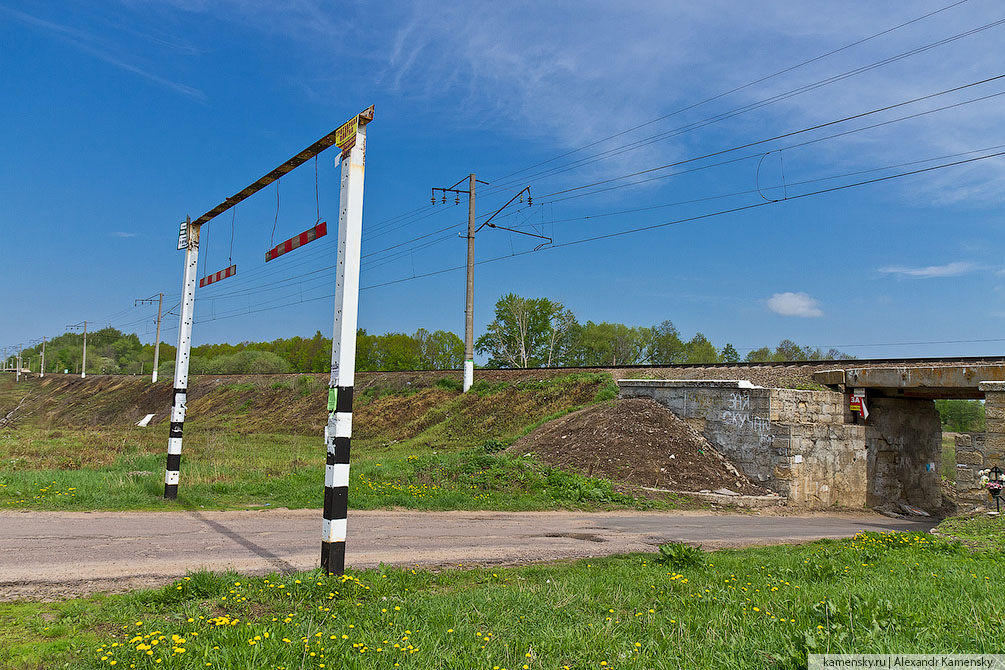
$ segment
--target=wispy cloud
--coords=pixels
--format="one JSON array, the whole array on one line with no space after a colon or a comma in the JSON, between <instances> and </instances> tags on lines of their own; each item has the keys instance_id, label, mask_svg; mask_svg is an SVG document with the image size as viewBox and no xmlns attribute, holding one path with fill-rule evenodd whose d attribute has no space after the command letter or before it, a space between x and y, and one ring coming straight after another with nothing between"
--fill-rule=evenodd
<instances>
[{"instance_id":1,"label":"wispy cloud","mask_svg":"<svg viewBox=\"0 0 1005 670\"><path fill-rule=\"evenodd\" d=\"M23 22L48 31L78 49L114 66L146 79L175 92L202 102L206 100L205 94L199 89L165 78L139 66L123 55L116 54L114 48L107 41L92 33L70 26L46 20L12 8L0 5L0 12L4 12Z\"/></svg>"},{"instance_id":2,"label":"wispy cloud","mask_svg":"<svg viewBox=\"0 0 1005 670\"><path fill-rule=\"evenodd\" d=\"M121 231L115 231L110 233L111 236L121 238L130 238L138 236L136 233Z\"/></svg>"},{"instance_id":3,"label":"wispy cloud","mask_svg":"<svg viewBox=\"0 0 1005 670\"><path fill-rule=\"evenodd\" d=\"M433 110L451 126L492 129L549 150L582 149L541 170L611 150L605 157L554 177L581 180L584 172L609 176L695 154L698 146L724 147L913 98L1005 71L1005 51L997 48L1005 27L993 27L929 50L918 49L1001 19L994 4L967 3L845 49L841 47L915 19L936 6L851 0L845 3L766 3L752 14L737 0L707 0L701 3L649 3L633 0L614 5L593 0L549 3L475 1L452 5L426 0L389 0L374 20L370 6L356 0L335 7L324 0L216 0L166 0L161 3L121 0L124 4L194 13L291 41L305 60L294 76L305 96L325 94L309 85L363 53L368 63L359 89L383 91L402 105ZM784 172L791 181L952 154L1005 142L1000 132L1000 98L785 151ZM986 161L887 184L906 200L982 207L1005 191L1005 160ZM999 90L988 86L842 126L840 132ZM604 142L597 141L642 123L640 129Z\"/></svg>"},{"instance_id":4,"label":"wispy cloud","mask_svg":"<svg viewBox=\"0 0 1005 670\"><path fill-rule=\"evenodd\" d=\"M771 311L784 316L810 318L823 316L823 312L819 306L819 302L808 294L803 292L785 292L773 294L767 301L767 306Z\"/></svg>"},{"instance_id":5,"label":"wispy cloud","mask_svg":"<svg viewBox=\"0 0 1005 670\"><path fill-rule=\"evenodd\" d=\"M925 279L957 276L970 273L980 269L977 263L958 261L945 264L919 267L897 266L889 266L878 268L879 273L897 276L903 278Z\"/></svg>"}]
</instances>

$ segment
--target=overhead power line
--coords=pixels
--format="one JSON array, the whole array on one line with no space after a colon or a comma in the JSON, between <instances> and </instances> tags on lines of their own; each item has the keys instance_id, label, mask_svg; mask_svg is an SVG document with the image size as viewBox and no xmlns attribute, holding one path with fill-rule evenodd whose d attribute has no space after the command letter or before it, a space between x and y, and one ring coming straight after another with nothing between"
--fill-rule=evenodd
<instances>
[{"instance_id":1,"label":"overhead power line","mask_svg":"<svg viewBox=\"0 0 1005 670\"><path fill-rule=\"evenodd\" d=\"M1005 24L1005 18L1003 18L941 40L870 63L827 78L732 109L721 114L652 136L584 158L569 164L534 174L529 177L499 184L499 179L493 182L503 189L529 180L533 182L616 156L674 137L712 125L739 116L748 112L803 93L924 52ZM489 193L495 193L493 189L488 189Z\"/></svg>"},{"instance_id":2,"label":"overhead power line","mask_svg":"<svg viewBox=\"0 0 1005 670\"><path fill-rule=\"evenodd\" d=\"M543 248L512 253L478 261L477 266L540 252L650 231L674 225L703 220L779 204L785 202L803 199L906 177L1004 156L1005 151L980 156L861 181L789 196L783 199L755 203L625 230L602 234L556 244ZM299 300L290 300L290 296L283 296L267 303L283 302L267 307L241 309L209 318L196 319L200 322L212 321L282 308L292 304L312 302L323 299L330 299L330 292L323 295ZM447 273L465 268L467 265L458 265L407 277L364 286L359 290L370 290Z\"/></svg>"},{"instance_id":3,"label":"overhead power line","mask_svg":"<svg viewBox=\"0 0 1005 670\"><path fill-rule=\"evenodd\" d=\"M623 179L719 156L736 151L818 130L913 104L957 92L988 83L1005 79L1005 74L1001 74L923 96L858 113L793 131L787 132L770 137L685 159L624 175L564 189L538 196L543 199ZM915 117L1002 95L998 93L938 109L919 113ZM868 128L848 132L859 132ZM894 121L900 121L914 116Z\"/></svg>"},{"instance_id":4,"label":"overhead power line","mask_svg":"<svg viewBox=\"0 0 1005 670\"><path fill-rule=\"evenodd\" d=\"M941 13L965 3L969 0L960 0L948 5L830 51L795 64L731 89L685 106L674 111L576 148L549 159L537 163L500 177L498 181L504 180L540 166L561 159L602 143L614 139L688 111L790 72L844 51Z\"/></svg>"}]
</instances>

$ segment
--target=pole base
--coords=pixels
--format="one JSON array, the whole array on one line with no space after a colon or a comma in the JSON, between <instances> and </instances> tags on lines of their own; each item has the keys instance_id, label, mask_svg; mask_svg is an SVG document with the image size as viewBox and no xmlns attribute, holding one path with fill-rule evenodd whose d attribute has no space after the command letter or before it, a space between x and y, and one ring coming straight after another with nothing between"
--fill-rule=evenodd
<instances>
[{"instance_id":1,"label":"pole base","mask_svg":"<svg viewBox=\"0 0 1005 670\"><path fill-rule=\"evenodd\" d=\"M173 500L177 499L178 493L178 484L165 484L164 498L169 500Z\"/></svg>"},{"instance_id":2,"label":"pole base","mask_svg":"<svg viewBox=\"0 0 1005 670\"><path fill-rule=\"evenodd\" d=\"M321 550L321 568L324 573L329 574L342 575L345 571L345 542L324 542L323 540Z\"/></svg>"}]
</instances>

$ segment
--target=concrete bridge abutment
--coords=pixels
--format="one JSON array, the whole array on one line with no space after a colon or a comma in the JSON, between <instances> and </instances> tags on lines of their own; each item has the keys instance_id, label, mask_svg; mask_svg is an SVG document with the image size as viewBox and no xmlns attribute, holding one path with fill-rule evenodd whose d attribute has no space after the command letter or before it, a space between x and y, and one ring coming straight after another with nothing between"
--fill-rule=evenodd
<instances>
[{"instance_id":1,"label":"concrete bridge abutment","mask_svg":"<svg viewBox=\"0 0 1005 670\"><path fill-rule=\"evenodd\" d=\"M704 435L721 454L729 459L751 479L786 497L790 505L807 507L838 506L849 507L876 506L906 502L931 512L941 508L940 466L941 458L941 424L932 400L912 398L877 398L868 402L869 420L863 424L849 408L848 397L842 392L758 387L741 380L618 380L622 397L645 397L661 403Z\"/></svg>"}]
</instances>

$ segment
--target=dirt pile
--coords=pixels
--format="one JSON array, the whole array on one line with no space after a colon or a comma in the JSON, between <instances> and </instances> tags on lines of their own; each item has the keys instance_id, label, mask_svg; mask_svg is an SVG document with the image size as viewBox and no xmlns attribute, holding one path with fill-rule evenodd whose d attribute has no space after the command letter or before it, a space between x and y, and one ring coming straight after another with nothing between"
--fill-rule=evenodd
<instances>
[{"instance_id":1,"label":"dirt pile","mask_svg":"<svg viewBox=\"0 0 1005 670\"><path fill-rule=\"evenodd\" d=\"M535 453L540 460L552 465L592 476L649 487L689 492L724 488L743 495L767 495L768 490L751 482L712 447L704 437L663 406L649 399L625 399L619 401L592 406L547 423L516 442L508 450L513 453Z\"/></svg>"}]
</instances>

